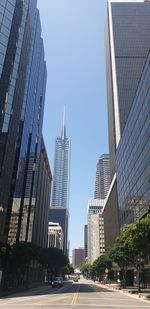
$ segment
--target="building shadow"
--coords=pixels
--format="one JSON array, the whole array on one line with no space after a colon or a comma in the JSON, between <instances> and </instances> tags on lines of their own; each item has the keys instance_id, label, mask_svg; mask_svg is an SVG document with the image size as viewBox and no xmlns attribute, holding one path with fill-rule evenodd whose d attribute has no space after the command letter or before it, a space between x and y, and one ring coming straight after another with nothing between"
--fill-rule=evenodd
<instances>
[{"instance_id":1,"label":"building shadow","mask_svg":"<svg viewBox=\"0 0 150 309\"><path fill-rule=\"evenodd\" d=\"M72 293L77 293L75 292L84 293L89 293L108 292L113 292L113 291L106 288L100 287L94 283L92 284L86 283L88 284L81 283L80 285L80 282L76 283L69 282L65 282L63 287L61 288L51 288L53 287L47 285L34 288L30 288L22 291L17 290L17 291L6 292L0 295L0 299L9 299L21 297L31 297L29 296L35 297L40 296L65 294Z\"/></svg>"}]
</instances>

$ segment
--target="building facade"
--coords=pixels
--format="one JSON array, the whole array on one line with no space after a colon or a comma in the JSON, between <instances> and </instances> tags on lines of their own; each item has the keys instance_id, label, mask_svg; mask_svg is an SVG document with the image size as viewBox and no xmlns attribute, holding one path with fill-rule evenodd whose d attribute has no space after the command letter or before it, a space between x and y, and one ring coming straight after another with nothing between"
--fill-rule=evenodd
<instances>
[{"instance_id":1,"label":"building facade","mask_svg":"<svg viewBox=\"0 0 150 309\"><path fill-rule=\"evenodd\" d=\"M116 158L117 183L118 193L118 197L120 220L121 229L123 229L130 224L141 218L150 212L150 155L149 157L150 149L150 127L149 123L150 107L150 82L149 78L150 72L150 53L149 53L134 100L119 145L117 149Z\"/></svg>"},{"instance_id":2,"label":"building facade","mask_svg":"<svg viewBox=\"0 0 150 309\"><path fill-rule=\"evenodd\" d=\"M108 154L104 154L102 155L101 155L99 160L98 160L96 172L95 192L94 197L96 199L105 199L107 195L110 185L111 181L110 174L110 163L109 156Z\"/></svg>"},{"instance_id":3,"label":"building facade","mask_svg":"<svg viewBox=\"0 0 150 309\"><path fill-rule=\"evenodd\" d=\"M91 199L93 200L89 200L88 205L88 261L91 263L93 263L95 259L97 259L100 255L104 254L105 250L104 228L104 222L102 213L104 205L104 201L106 200L95 199Z\"/></svg>"},{"instance_id":4,"label":"building facade","mask_svg":"<svg viewBox=\"0 0 150 309\"><path fill-rule=\"evenodd\" d=\"M117 185L116 178L116 174L115 174L110 187L109 191L105 200L103 211L102 216L103 214L104 222L104 229L105 247L106 252L108 248L112 245L116 238L119 234L119 219L118 202Z\"/></svg>"},{"instance_id":5,"label":"building facade","mask_svg":"<svg viewBox=\"0 0 150 309\"><path fill-rule=\"evenodd\" d=\"M35 211L33 225L32 242L40 246L41 247L47 247L48 231L47 232L48 216L49 206L50 200L51 188L52 180L52 176L48 158L45 145L43 138L42 139L41 153L40 157L39 168L38 180L37 195L35 207Z\"/></svg>"},{"instance_id":6,"label":"building facade","mask_svg":"<svg viewBox=\"0 0 150 309\"><path fill-rule=\"evenodd\" d=\"M41 36L41 29L39 13L36 7L36 0L6 0L0 2L0 21L1 25L0 32L0 125L0 241L7 241L12 238L16 241L32 241L33 225L37 193L37 182L39 170L39 163L41 150L42 130L44 104L46 83L46 66L44 58L44 53L43 42ZM13 224L14 216L15 212L15 224Z\"/></svg>"},{"instance_id":7,"label":"building facade","mask_svg":"<svg viewBox=\"0 0 150 309\"><path fill-rule=\"evenodd\" d=\"M68 255L68 220L69 216L68 209L61 207L50 207L49 212L49 219L48 217L49 222L57 222L62 227L64 239L63 240L63 250L66 255Z\"/></svg>"},{"instance_id":8,"label":"building facade","mask_svg":"<svg viewBox=\"0 0 150 309\"><path fill-rule=\"evenodd\" d=\"M128 1L116 0L108 0L107 19L105 35L106 67L107 91L108 119L109 150L110 156L111 186L107 196L104 209L105 231L105 242L106 246L111 244L109 239L113 242L119 231L119 225L123 225L120 220L118 200L121 200L118 196L118 171L116 174L116 152L122 137L134 99L144 68L149 51L150 45L150 25L149 21L150 15L150 5L149 1L139 0ZM109 226L110 222L110 218L114 218L111 222L111 229Z\"/></svg>"},{"instance_id":9,"label":"building facade","mask_svg":"<svg viewBox=\"0 0 150 309\"><path fill-rule=\"evenodd\" d=\"M89 259L88 258L88 225L86 225L88 224L84 225L84 246L85 260Z\"/></svg>"},{"instance_id":10,"label":"building facade","mask_svg":"<svg viewBox=\"0 0 150 309\"><path fill-rule=\"evenodd\" d=\"M149 21L150 15L150 4L148 1L140 0L127 1L117 0L109 0L108 3L106 31L105 35L106 65L107 91L108 117L109 146L111 175L111 179L113 178L115 171L115 157L116 149L118 145L130 111L137 88L147 57L149 51L150 33L150 25Z\"/></svg>"},{"instance_id":11,"label":"building facade","mask_svg":"<svg viewBox=\"0 0 150 309\"><path fill-rule=\"evenodd\" d=\"M49 222L48 225L48 249L49 247L53 248L57 248L61 250L63 250L63 240L64 240L62 227L58 224L60 223Z\"/></svg>"},{"instance_id":12,"label":"building facade","mask_svg":"<svg viewBox=\"0 0 150 309\"><path fill-rule=\"evenodd\" d=\"M74 269L76 268L80 269L80 267L85 261L84 255L85 256L84 248L76 248L78 249L74 249L72 252L72 265Z\"/></svg>"}]
</instances>

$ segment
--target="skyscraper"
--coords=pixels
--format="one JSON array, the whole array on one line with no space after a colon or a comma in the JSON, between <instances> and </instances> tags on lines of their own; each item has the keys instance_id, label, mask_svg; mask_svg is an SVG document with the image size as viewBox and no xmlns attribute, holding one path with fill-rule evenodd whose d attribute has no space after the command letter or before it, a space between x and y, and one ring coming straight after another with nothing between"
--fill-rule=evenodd
<instances>
[{"instance_id":1,"label":"skyscraper","mask_svg":"<svg viewBox=\"0 0 150 309\"><path fill-rule=\"evenodd\" d=\"M48 158L46 149L43 137L42 139L42 143L40 159L39 164L39 169L37 186L37 193L35 207L33 226L32 241L36 244L42 247L47 247L48 229L47 231L48 215L49 207L51 190L52 178L52 176Z\"/></svg>"},{"instance_id":2,"label":"skyscraper","mask_svg":"<svg viewBox=\"0 0 150 309\"><path fill-rule=\"evenodd\" d=\"M46 82L46 64L44 60L44 52L43 41L41 37L41 29L39 13L36 7L36 0L6 0L0 2L0 79L0 241L8 241L8 234L11 240L12 233L15 241L32 241L33 226L35 209L37 194L37 182L38 178L41 149L43 116ZM13 222L15 213L15 224Z\"/></svg>"},{"instance_id":3,"label":"skyscraper","mask_svg":"<svg viewBox=\"0 0 150 309\"><path fill-rule=\"evenodd\" d=\"M105 250L104 235L104 223L103 219L102 212L104 205L104 199L100 200L101 199L93 199L88 201L88 261L92 263L96 259L102 254L104 254Z\"/></svg>"},{"instance_id":4,"label":"skyscraper","mask_svg":"<svg viewBox=\"0 0 150 309\"><path fill-rule=\"evenodd\" d=\"M116 152L121 140L133 102L142 74L150 48L150 5L149 1L139 0L108 0L107 19L105 37L106 63L107 95L108 115L109 150L110 156L111 185L104 208L105 238L106 249L115 239L119 231L118 200L118 181L116 173Z\"/></svg>"},{"instance_id":5,"label":"skyscraper","mask_svg":"<svg viewBox=\"0 0 150 309\"><path fill-rule=\"evenodd\" d=\"M141 76L149 51L150 33L150 4L148 1L140 0L126 1L118 0L108 0L108 12L106 30L106 68L107 88L108 118L109 140L110 163L111 171L111 179L113 178L115 171L115 155L118 144L126 123L128 116Z\"/></svg>"},{"instance_id":6,"label":"skyscraper","mask_svg":"<svg viewBox=\"0 0 150 309\"><path fill-rule=\"evenodd\" d=\"M57 137L55 143L55 152L54 163L53 182L52 201L51 206L54 207L63 207L67 209L68 209L69 205L69 195L70 175L70 137L66 137L66 130L65 125L63 122L62 133L61 131L61 136Z\"/></svg>"},{"instance_id":7,"label":"skyscraper","mask_svg":"<svg viewBox=\"0 0 150 309\"><path fill-rule=\"evenodd\" d=\"M68 245L68 227L69 205L69 197L70 175L70 154L71 148L70 137L66 137L66 130L64 122L64 118L63 120L63 124L61 134L61 136L57 137L55 143L55 151L54 164L53 181L52 200L51 204L51 208L49 212L49 221L58 222L63 229L64 237L64 251L67 255Z\"/></svg>"},{"instance_id":8,"label":"skyscraper","mask_svg":"<svg viewBox=\"0 0 150 309\"><path fill-rule=\"evenodd\" d=\"M109 155L107 154L103 154L98 161L97 165L96 174L95 191L94 198L97 199L105 199L107 195L110 185L110 164Z\"/></svg>"},{"instance_id":9,"label":"skyscraper","mask_svg":"<svg viewBox=\"0 0 150 309\"><path fill-rule=\"evenodd\" d=\"M72 254L72 264L73 268L77 268L79 269L81 265L85 262L85 258L84 257L85 255L84 248L76 248L78 249L73 249Z\"/></svg>"}]
</instances>

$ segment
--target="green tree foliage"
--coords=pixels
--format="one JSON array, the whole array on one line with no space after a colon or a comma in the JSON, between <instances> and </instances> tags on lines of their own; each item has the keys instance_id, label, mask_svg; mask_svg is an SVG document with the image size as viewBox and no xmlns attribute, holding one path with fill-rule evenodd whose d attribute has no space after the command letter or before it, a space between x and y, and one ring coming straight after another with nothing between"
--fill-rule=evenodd
<instances>
[{"instance_id":1,"label":"green tree foliage","mask_svg":"<svg viewBox=\"0 0 150 309\"><path fill-rule=\"evenodd\" d=\"M41 249L41 248L31 243L25 242L20 242L12 245L11 250L11 267L15 272L18 268L19 269L23 270L28 268L31 260L38 260L39 253Z\"/></svg>"},{"instance_id":2,"label":"green tree foliage","mask_svg":"<svg viewBox=\"0 0 150 309\"><path fill-rule=\"evenodd\" d=\"M150 254L150 215L145 218L144 218L133 224L132 224L124 231L125 243L128 247L130 252L131 261L134 263L136 262L137 258L146 258L144 257Z\"/></svg>"},{"instance_id":3,"label":"green tree foliage","mask_svg":"<svg viewBox=\"0 0 150 309\"><path fill-rule=\"evenodd\" d=\"M112 266L112 262L108 255L106 254L104 255L103 255L99 257L94 261L92 266L94 271L98 277L100 274L104 274L106 269L110 270Z\"/></svg>"},{"instance_id":4,"label":"green tree foliage","mask_svg":"<svg viewBox=\"0 0 150 309\"><path fill-rule=\"evenodd\" d=\"M81 265L80 270L83 275L87 277L88 277L88 274L89 276L92 272L93 271L92 264L88 263L85 263Z\"/></svg>"},{"instance_id":5,"label":"green tree foliage","mask_svg":"<svg viewBox=\"0 0 150 309\"><path fill-rule=\"evenodd\" d=\"M53 273L57 273L63 269L63 267L67 266L69 263L68 257L65 255L64 255L63 251L56 248L44 248L46 249L42 249L40 255L39 259L40 263L48 269Z\"/></svg>"},{"instance_id":6,"label":"green tree foliage","mask_svg":"<svg viewBox=\"0 0 150 309\"><path fill-rule=\"evenodd\" d=\"M63 275L68 275L72 273L74 273L74 268L69 264L66 265L66 266L62 268L62 271Z\"/></svg>"},{"instance_id":7,"label":"green tree foliage","mask_svg":"<svg viewBox=\"0 0 150 309\"><path fill-rule=\"evenodd\" d=\"M150 215L148 215L148 216L140 220L126 228L123 232L116 240L112 247L109 249L108 254L111 260L115 262L116 262L123 272L124 280L125 283L125 276L126 270L129 266L133 265L137 270L138 280L138 289L140 292L140 271L144 264L144 260L146 256L150 255Z\"/></svg>"},{"instance_id":8,"label":"green tree foliage","mask_svg":"<svg viewBox=\"0 0 150 309\"><path fill-rule=\"evenodd\" d=\"M0 242L0 269L4 270L6 267L8 262L11 249L10 245L5 243Z\"/></svg>"},{"instance_id":9,"label":"green tree foliage","mask_svg":"<svg viewBox=\"0 0 150 309\"><path fill-rule=\"evenodd\" d=\"M0 252L1 266L3 271L2 282L2 287L3 289L7 289L14 286L28 285L28 278L30 262L37 259L40 248L33 244L32 243L20 242L21 243L16 243L11 246L8 244L0 244Z\"/></svg>"}]
</instances>

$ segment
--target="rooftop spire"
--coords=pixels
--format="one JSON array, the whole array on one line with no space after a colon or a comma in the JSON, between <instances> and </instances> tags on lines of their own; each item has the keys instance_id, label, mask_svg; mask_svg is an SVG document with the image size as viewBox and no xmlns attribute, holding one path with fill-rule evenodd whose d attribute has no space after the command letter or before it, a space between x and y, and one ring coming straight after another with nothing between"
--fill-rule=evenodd
<instances>
[{"instance_id":1,"label":"rooftop spire","mask_svg":"<svg viewBox=\"0 0 150 309\"><path fill-rule=\"evenodd\" d=\"M63 140L66 136L66 132L65 123L65 106L64 104L63 118L63 123L61 136Z\"/></svg>"}]
</instances>

